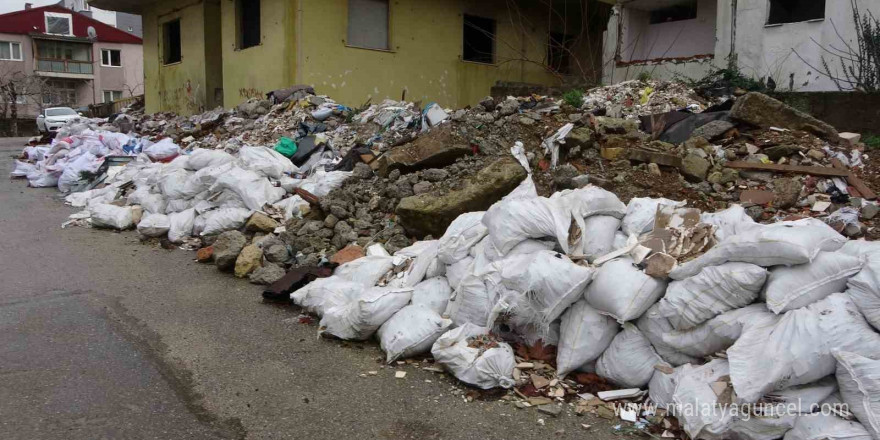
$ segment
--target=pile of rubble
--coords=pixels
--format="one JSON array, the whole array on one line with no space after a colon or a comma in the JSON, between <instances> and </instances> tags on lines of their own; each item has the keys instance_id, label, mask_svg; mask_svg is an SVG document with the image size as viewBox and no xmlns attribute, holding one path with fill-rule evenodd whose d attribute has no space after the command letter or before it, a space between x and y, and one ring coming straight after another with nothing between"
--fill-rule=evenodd
<instances>
[{"instance_id":1,"label":"pile of rubble","mask_svg":"<svg viewBox=\"0 0 880 440\"><path fill-rule=\"evenodd\" d=\"M287 298L320 318L320 334L353 341L376 337L390 362L425 355L464 382L482 388L508 388L505 401L555 417L567 410L626 419L637 429L664 437L798 439L845 430L855 436L878 435L877 408L863 399L865 383L875 387L880 340L877 334L880 285L873 274L878 246L846 237L873 236L877 205L869 185L879 181L857 135L844 133L765 95L750 93L722 103L706 100L679 83L630 82L589 91L583 109L541 96L483 100L477 107L455 110L390 100L353 110L303 87L273 92L268 100L250 100L234 110L219 109L189 117L128 112L107 120L74 120L47 144L28 145L12 173L35 186L57 186L80 211L67 224L120 229L136 228L146 241L196 250L198 260L268 287L267 295ZM812 407L843 400L850 408L817 414ZM807 412L779 414L778 406L798 401Z\"/></svg>"}]
</instances>

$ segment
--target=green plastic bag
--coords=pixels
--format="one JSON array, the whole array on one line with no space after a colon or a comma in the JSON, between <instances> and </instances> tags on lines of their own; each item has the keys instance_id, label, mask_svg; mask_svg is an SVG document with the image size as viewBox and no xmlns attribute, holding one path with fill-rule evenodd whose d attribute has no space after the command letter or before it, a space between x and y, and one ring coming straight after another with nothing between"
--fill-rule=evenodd
<instances>
[{"instance_id":1,"label":"green plastic bag","mask_svg":"<svg viewBox=\"0 0 880 440\"><path fill-rule=\"evenodd\" d=\"M294 140L287 137L281 137L278 142L274 148L275 150L286 157L290 158L292 156L297 152L298 147Z\"/></svg>"}]
</instances>

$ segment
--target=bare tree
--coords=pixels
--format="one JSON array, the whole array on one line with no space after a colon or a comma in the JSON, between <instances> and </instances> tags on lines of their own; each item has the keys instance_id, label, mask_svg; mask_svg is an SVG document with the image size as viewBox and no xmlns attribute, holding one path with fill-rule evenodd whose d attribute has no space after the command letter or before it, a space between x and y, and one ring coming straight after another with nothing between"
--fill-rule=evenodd
<instances>
[{"instance_id":1,"label":"bare tree","mask_svg":"<svg viewBox=\"0 0 880 440\"><path fill-rule=\"evenodd\" d=\"M41 107L43 95L46 91L46 82L44 78L12 68L8 64L5 68L0 65L0 120L8 121L9 131L12 136L18 136L19 130L18 123L19 105L25 105L29 102L33 102L37 108Z\"/></svg>"}]
</instances>

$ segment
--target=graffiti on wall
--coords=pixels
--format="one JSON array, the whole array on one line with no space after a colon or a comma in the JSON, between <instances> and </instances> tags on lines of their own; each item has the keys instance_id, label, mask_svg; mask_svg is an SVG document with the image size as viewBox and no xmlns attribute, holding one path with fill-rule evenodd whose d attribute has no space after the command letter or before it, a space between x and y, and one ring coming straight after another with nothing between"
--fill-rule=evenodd
<instances>
[{"instance_id":1,"label":"graffiti on wall","mask_svg":"<svg viewBox=\"0 0 880 440\"><path fill-rule=\"evenodd\" d=\"M264 96L263 92L254 88L239 88L239 97L245 99L256 98L260 99Z\"/></svg>"}]
</instances>

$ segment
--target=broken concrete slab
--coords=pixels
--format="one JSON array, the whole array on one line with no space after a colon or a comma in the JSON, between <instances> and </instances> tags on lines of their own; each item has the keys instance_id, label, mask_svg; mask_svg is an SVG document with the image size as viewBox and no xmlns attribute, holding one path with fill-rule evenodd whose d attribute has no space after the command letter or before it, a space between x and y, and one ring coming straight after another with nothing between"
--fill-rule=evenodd
<instances>
[{"instance_id":1,"label":"broken concrete slab","mask_svg":"<svg viewBox=\"0 0 880 440\"><path fill-rule=\"evenodd\" d=\"M838 133L832 126L808 114L790 107L782 102L761 93L752 92L737 98L730 112L730 117L759 127L768 128L773 126L810 132L828 141L835 143L840 141Z\"/></svg>"},{"instance_id":2,"label":"broken concrete slab","mask_svg":"<svg viewBox=\"0 0 880 440\"><path fill-rule=\"evenodd\" d=\"M453 163L456 159L472 152L471 147L465 144L457 143L449 133L449 128L441 127L428 134L420 137L413 142L393 148L374 162L379 175L385 177L394 169L406 173L426 168L442 168Z\"/></svg>"},{"instance_id":3,"label":"broken concrete slab","mask_svg":"<svg viewBox=\"0 0 880 440\"><path fill-rule=\"evenodd\" d=\"M528 174L513 157L502 157L481 170L464 184L463 188L451 191L440 197L429 194L424 194L407 197L402 199L396 210L400 223L409 234L421 237L427 235L442 236L449 224L460 215L467 212L486 210L493 204L514 189Z\"/></svg>"},{"instance_id":4,"label":"broken concrete slab","mask_svg":"<svg viewBox=\"0 0 880 440\"><path fill-rule=\"evenodd\" d=\"M682 166L682 160L680 157L673 155L637 149L631 149L628 153L628 157L631 161L651 163L654 163L661 166L675 167L680 169Z\"/></svg>"},{"instance_id":5,"label":"broken concrete slab","mask_svg":"<svg viewBox=\"0 0 880 440\"><path fill-rule=\"evenodd\" d=\"M249 232L254 232L271 233L281 224L264 213L256 211L251 216L245 225L245 230Z\"/></svg>"},{"instance_id":6,"label":"broken concrete slab","mask_svg":"<svg viewBox=\"0 0 880 440\"><path fill-rule=\"evenodd\" d=\"M774 201L775 195L773 192L764 190L745 190L740 193L740 201L744 203L750 203L760 205L765 205L770 203Z\"/></svg>"},{"instance_id":7,"label":"broken concrete slab","mask_svg":"<svg viewBox=\"0 0 880 440\"><path fill-rule=\"evenodd\" d=\"M702 181L706 179L708 171L711 165L706 159L691 151L682 161L681 172L689 181Z\"/></svg>"}]
</instances>

